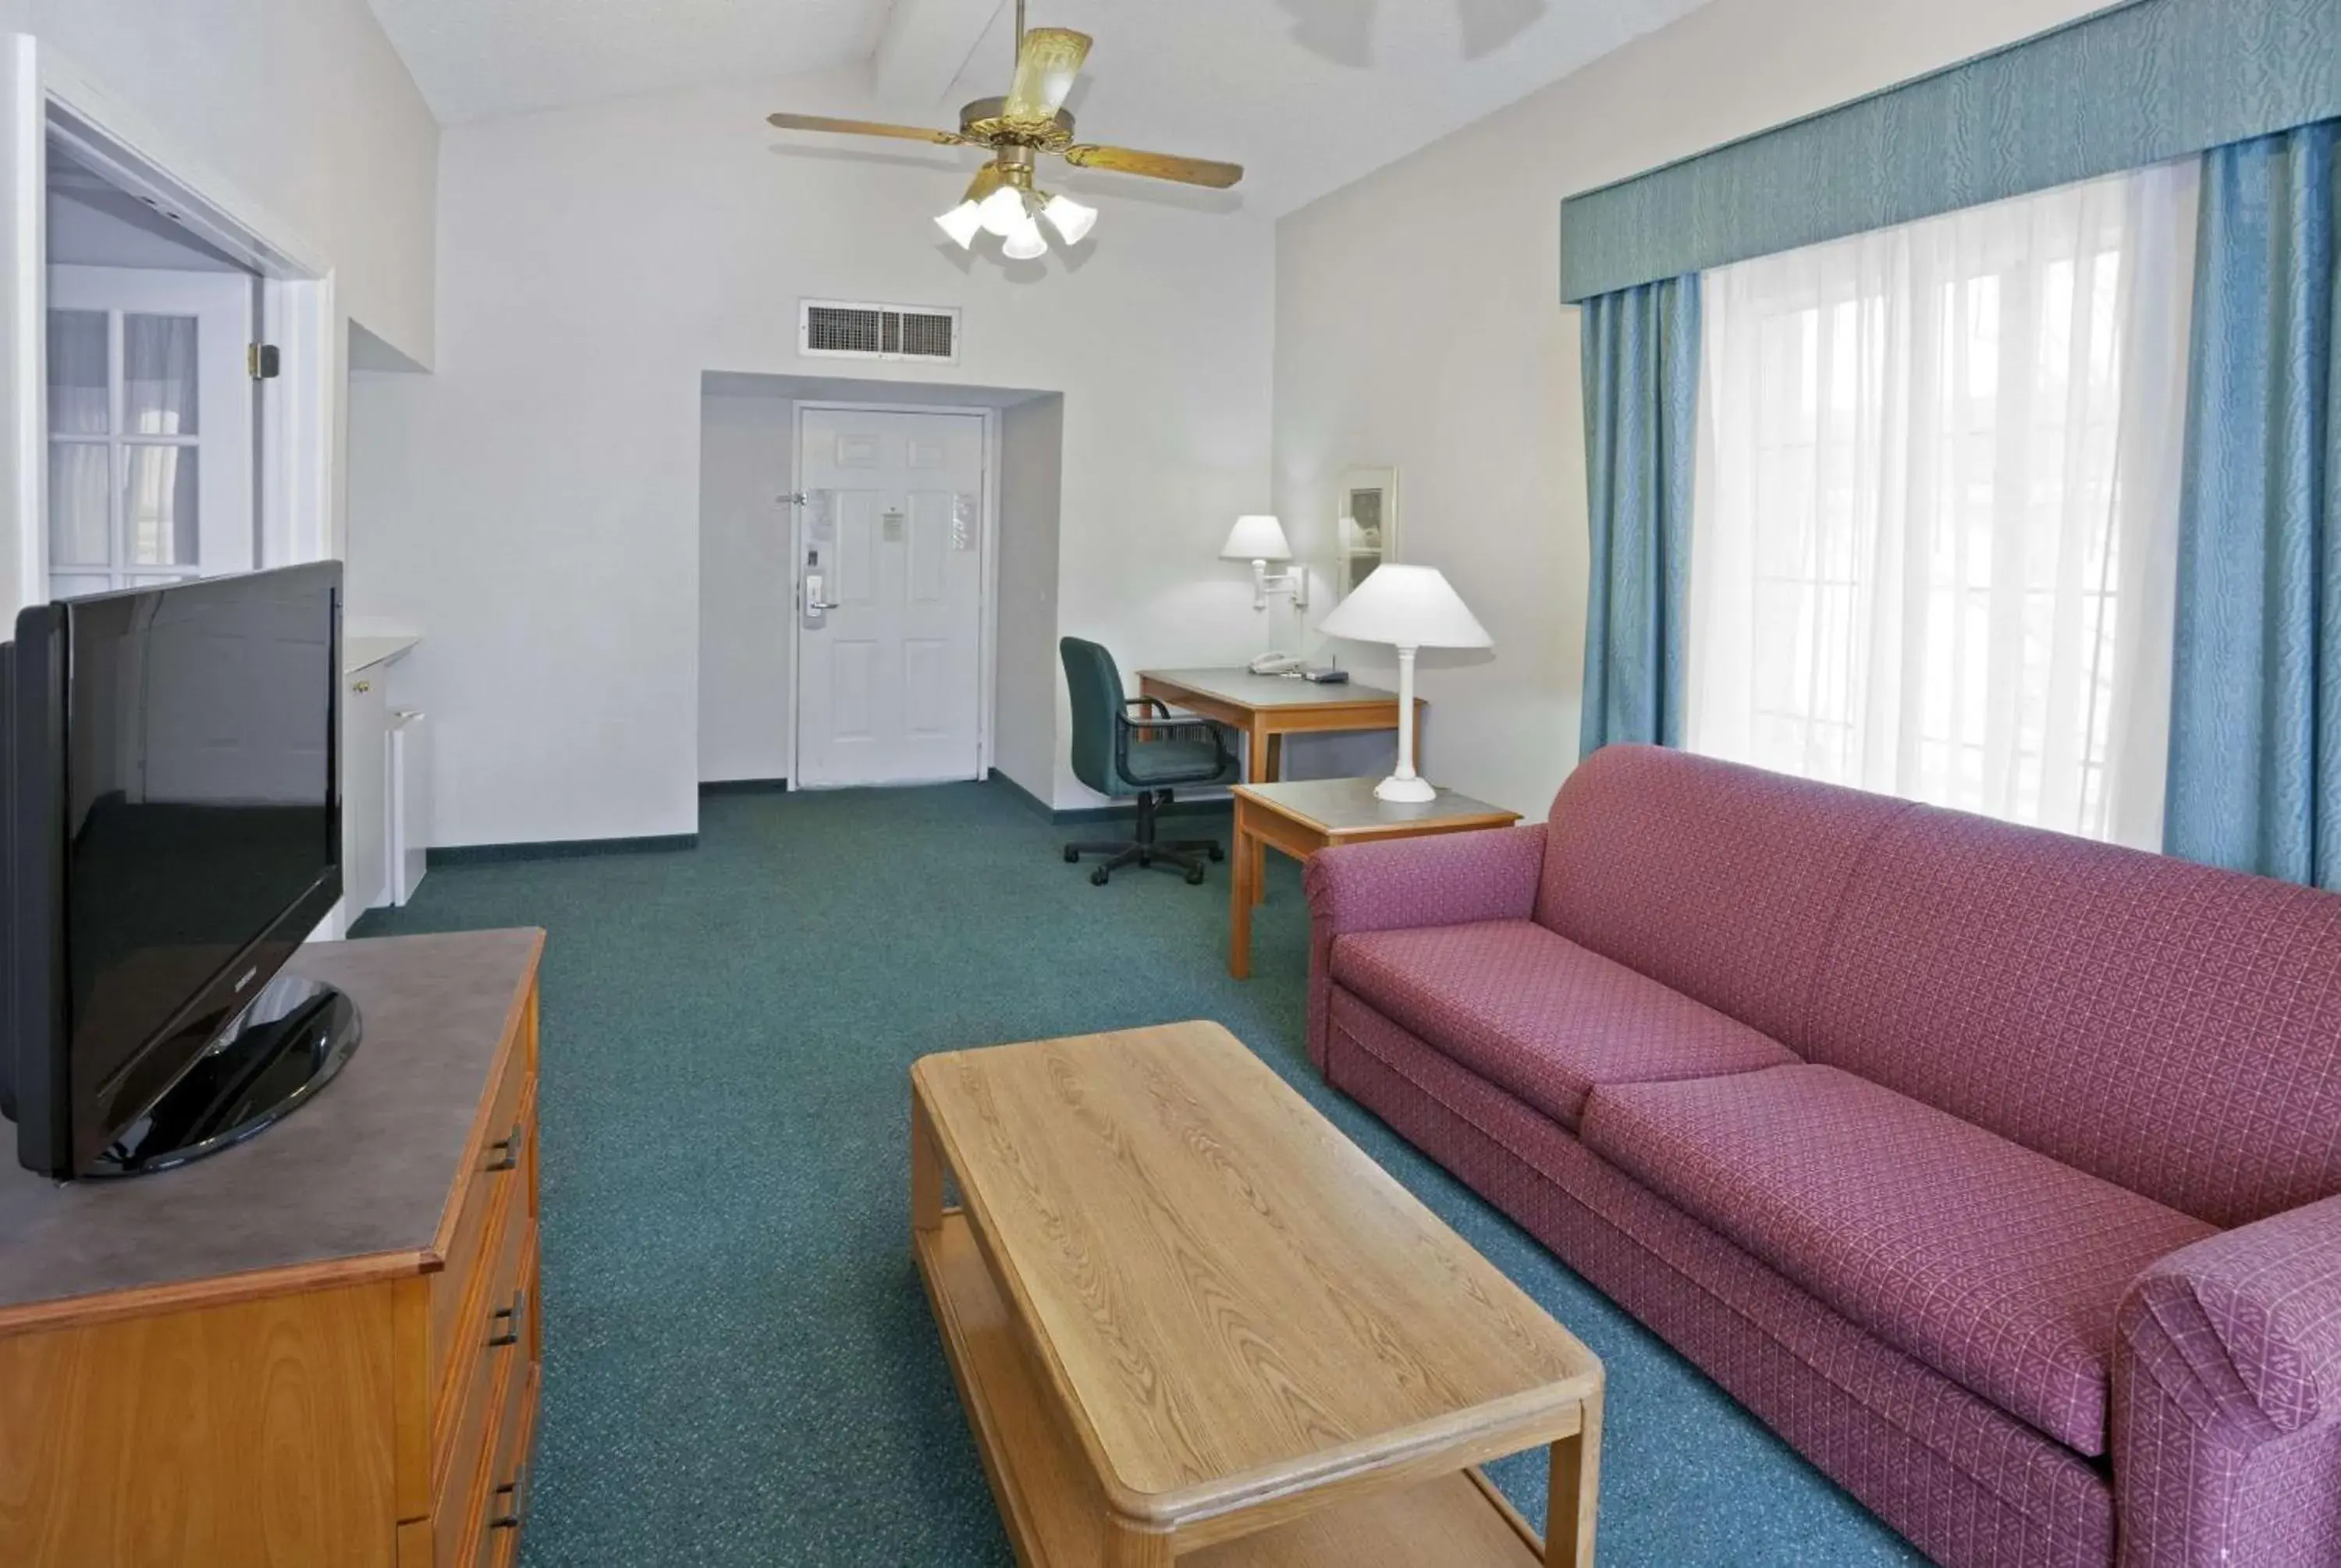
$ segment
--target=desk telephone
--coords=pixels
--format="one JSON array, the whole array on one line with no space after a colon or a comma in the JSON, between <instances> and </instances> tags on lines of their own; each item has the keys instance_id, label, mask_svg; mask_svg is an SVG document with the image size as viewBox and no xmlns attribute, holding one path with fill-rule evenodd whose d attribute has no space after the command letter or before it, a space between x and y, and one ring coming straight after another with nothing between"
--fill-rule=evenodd
<instances>
[{"instance_id":1,"label":"desk telephone","mask_svg":"<svg viewBox=\"0 0 2341 1568\"><path fill-rule=\"evenodd\" d=\"M1340 684L1349 681L1349 673L1335 667L1312 668L1300 658L1286 653L1271 651L1252 660L1247 667L1251 674L1263 676L1273 675L1297 678L1320 684Z\"/></svg>"}]
</instances>

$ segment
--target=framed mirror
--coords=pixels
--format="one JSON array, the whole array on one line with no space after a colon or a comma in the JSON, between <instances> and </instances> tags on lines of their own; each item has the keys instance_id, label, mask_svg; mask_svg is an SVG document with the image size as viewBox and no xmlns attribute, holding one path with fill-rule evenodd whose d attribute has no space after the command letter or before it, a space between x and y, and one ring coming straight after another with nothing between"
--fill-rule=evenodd
<instances>
[{"instance_id":1,"label":"framed mirror","mask_svg":"<svg viewBox=\"0 0 2341 1568\"><path fill-rule=\"evenodd\" d=\"M1343 473L1339 491L1334 581L1337 600L1347 597L1364 578L1386 561L1399 560L1399 495L1395 468L1357 468Z\"/></svg>"}]
</instances>

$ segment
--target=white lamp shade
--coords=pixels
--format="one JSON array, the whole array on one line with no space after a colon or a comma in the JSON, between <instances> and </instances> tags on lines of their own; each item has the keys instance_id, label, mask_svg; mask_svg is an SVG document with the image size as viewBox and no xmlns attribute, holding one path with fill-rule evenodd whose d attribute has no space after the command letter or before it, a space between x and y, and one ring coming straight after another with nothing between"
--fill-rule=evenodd
<instances>
[{"instance_id":1,"label":"white lamp shade","mask_svg":"<svg viewBox=\"0 0 2341 1568\"><path fill-rule=\"evenodd\" d=\"M1443 576L1434 568L1386 563L1374 570L1324 620L1320 629L1326 636L1410 648L1487 648L1493 640Z\"/></svg>"},{"instance_id":2,"label":"white lamp shade","mask_svg":"<svg viewBox=\"0 0 2341 1568\"><path fill-rule=\"evenodd\" d=\"M1031 260L1045 256L1049 247L1038 222L1028 218L1022 225L1006 237L1001 254L1012 260Z\"/></svg>"},{"instance_id":3,"label":"white lamp shade","mask_svg":"<svg viewBox=\"0 0 2341 1568\"><path fill-rule=\"evenodd\" d=\"M1291 551L1279 519L1271 515L1249 515L1240 517L1230 532L1220 553L1221 559L1245 561L1287 561L1291 559Z\"/></svg>"},{"instance_id":4,"label":"white lamp shade","mask_svg":"<svg viewBox=\"0 0 2341 1568\"><path fill-rule=\"evenodd\" d=\"M1077 244L1090 233L1099 216L1096 210L1064 195L1057 194L1050 197L1043 209L1044 214L1068 244Z\"/></svg>"},{"instance_id":5,"label":"white lamp shade","mask_svg":"<svg viewBox=\"0 0 2341 1568\"><path fill-rule=\"evenodd\" d=\"M952 240L963 249L970 247L975 236L981 230L981 215L979 204L970 200L961 203L948 213L938 217L935 221Z\"/></svg>"},{"instance_id":6,"label":"white lamp shade","mask_svg":"<svg viewBox=\"0 0 2341 1568\"><path fill-rule=\"evenodd\" d=\"M1001 185L991 193L978 206L982 230L1005 239L1015 234L1031 221L1022 193L1014 186Z\"/></svg>"}]
</instances>

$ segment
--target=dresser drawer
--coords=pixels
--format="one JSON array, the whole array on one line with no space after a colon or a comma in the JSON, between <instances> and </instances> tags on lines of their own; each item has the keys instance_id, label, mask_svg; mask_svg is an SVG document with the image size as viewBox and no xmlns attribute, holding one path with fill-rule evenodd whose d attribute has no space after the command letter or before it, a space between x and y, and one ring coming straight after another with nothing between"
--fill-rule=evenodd
<instances>
[{"instance_id":1,"label":"dresser drawer","mask_svg":"<svg viewBox=\"0 0 2341 1568\"><path fill-rule=\"evenodd\" d=\"M461 1381L443 1391L435 1433L432 1470L436 1561L443 1565L471 1561L463 1542L468 1520L490 1484L501 1414L512 1386L525 1381L538 1353L535 1342L535 1230L524 1204L515 1204L497 1217L492 1236L495 1250L494 1265L481 1273L483 1285L462 1322L472 1328L473 1344L455 1358Z\"/></svg>"},{"instance_id":2,"label":"dresser drawer","mask_svg":"<svg viewBox=\"0 0 2341 1568\"><path fill-rule=\"evenodd\" d=\"M472 1295L483 1287L480 1275L487 1255L493 1223L518 1196L518 1208L527 1211L533 1180L534 1080L526 1051L513 1049L486 1113L487 1140L478 1166L461 1188L461 1203L443 1268L432 1278L428 1320L428 1359L434 1388L443 1387L466 1344L468 1335L458 1324L469 1312Z\"/></svg>"},{"instance_id":3,"label":"dresser drawer","mask_svg":"<svg viewBox=\"0 0 2341 1568\"><path fill-rule=\"evenodd\" d=\"M471 1555L467 1560L477 1568L507 1568L517 1560L520 1536L526 1523L531 1491L533 1427L539 1388L539 1367L533 1356L513 1362L508 1369L498 1412L493 1457L487 1470L484 1505L477 1516ZM528 1282L533 1289L533 1270Z\"/></svg>"}]
</instances>

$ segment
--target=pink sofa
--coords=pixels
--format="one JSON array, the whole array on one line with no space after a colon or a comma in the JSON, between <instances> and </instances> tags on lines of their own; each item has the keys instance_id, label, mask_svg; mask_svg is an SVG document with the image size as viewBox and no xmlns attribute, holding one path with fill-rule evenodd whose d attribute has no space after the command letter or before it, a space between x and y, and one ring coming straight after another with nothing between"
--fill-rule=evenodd
<instances>
[{"instance_id":1,"label":"pink sofa","mask_svg":"<svg viewBox=\"0 0 2341 1568\"><path fill-rule=\"evenodd\" d=\"M1947 1564L2264 1568L2341 1563L2341 897L1652 749L1612 747L1573 774L1544 826L1327 849L1306 870L1313 923L1309 1049L1328 1078L1502 1208L1931 1556Z\"/></svg>"}]
</instances>

